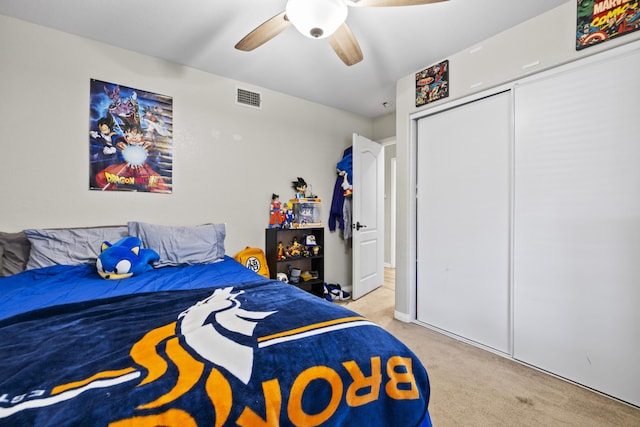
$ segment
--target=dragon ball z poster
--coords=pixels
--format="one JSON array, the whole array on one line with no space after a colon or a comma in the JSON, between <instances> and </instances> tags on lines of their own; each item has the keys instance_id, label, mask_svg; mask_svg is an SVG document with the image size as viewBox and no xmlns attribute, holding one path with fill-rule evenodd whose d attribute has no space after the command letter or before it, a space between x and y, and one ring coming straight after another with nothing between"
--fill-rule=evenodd
<instances>
[{"instance_id":1,"label":"dragon ball z poster","mask_svg":"<svg viewBox=\"0 0 640 427\"><path fill-rule=\"evenodd\" d=\"M449 96L449 60L445 61L425 69L415 74L416 84L416 108L426 104Z\"/></svg>"},{"instance_id":2,"label":"dragon ball z poster","mask_svg":"<svg viewBox=\"0 0 640 427\"><path fill-rule=\"evenodd\" d=\"M638 0L577 0L577 25L576 50L580 50L625 34L633 32L640 29L640 9Z\"/></svg>"},{"instance_id":3,"label":"dragon ball z poster","mask_svg":"<svg viewBox=\"0 0 640 427\"><path fill-rule=\"evenodd\" d=\"M89 132L90 154L90 189L105 191L127 191L168 193L172 192L173 101L170 97L97 80L91 78L90 87L90 124Z\"/></svg>"}]
</instances>

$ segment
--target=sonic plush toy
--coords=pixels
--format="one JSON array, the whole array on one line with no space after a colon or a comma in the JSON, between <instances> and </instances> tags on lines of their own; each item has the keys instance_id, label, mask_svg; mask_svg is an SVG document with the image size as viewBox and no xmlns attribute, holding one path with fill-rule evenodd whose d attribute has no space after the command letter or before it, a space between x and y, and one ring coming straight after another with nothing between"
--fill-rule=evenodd
<instances>
[{"instance_id":1,"label":"sonic plush toy","mask_svg":"<svg viewBox=\"0 0 640 427\"><path fill-rule=\"evenodd\" d=\"M141 241L138 237L132 236L128 236L113 244L105 241L101 247L101 253L98 257L96 263L97 272L104 279L114 280L127 278L154 269L149 263L159 260L159 255L155 250L141 248Z\"/></svg>"}]
</instances>

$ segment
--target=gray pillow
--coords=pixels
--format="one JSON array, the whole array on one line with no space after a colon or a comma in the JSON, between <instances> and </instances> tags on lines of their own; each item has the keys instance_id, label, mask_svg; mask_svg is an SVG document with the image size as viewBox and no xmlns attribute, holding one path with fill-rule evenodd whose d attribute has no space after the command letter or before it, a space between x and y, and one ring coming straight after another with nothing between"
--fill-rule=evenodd
<instances>
[{"instance_id":1,"label":"gray pillow","mask_svg":"<svg viewBox=\"0 0 640 427\"><path fill-rule=\"evenodd\" d=\"M213 263L223 259L225 254L224 241L226 234L225 224L207 224L196 226L167 226L151 224L140 222L129 222L128 226L130 235L139 237L143 244L143 247L154 250L160 255L160 260L154 263L153 267L175 266Z\"/></svg>"},{"instance_id":2,"label":"gray pillow","mask_svg":"<svg viewBox=\"0 0 640 427\"><path fill-rule=\"evenodd\" d=\"M129 234L126 226L117 226L55 229L29 229L23 231L31 244L31 249L26 268L31 269L46 267L59 264L66 265L73 265L88 264L94 262L100 253L103 241L114 243Z\"/></svg>"},{"instance_id":3,"label":"gray pillow","mask_svg":"<svg viewBox=\"0 0 640 427\"><path fill-rule=\"evenodd\" d=\"M0 232L0 245L3 249L2 262L2 268L0 271L0 276L8 276L19 273L25 270L29 258L30 248L30 243L26 236L23 232L10 233Z\"/></svg>"}]
</instances>

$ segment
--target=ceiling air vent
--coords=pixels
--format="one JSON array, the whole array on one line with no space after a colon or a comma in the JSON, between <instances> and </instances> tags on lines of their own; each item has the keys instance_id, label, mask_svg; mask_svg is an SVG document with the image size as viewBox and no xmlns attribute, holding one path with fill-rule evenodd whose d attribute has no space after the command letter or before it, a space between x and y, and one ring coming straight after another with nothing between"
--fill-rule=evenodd
<instances>
[{"instance_id":1,"label":"ceiling air vent","mask_svg":"<svg viewBox=\"0 0 640 427\"><path fill-rule=\"evenodd\" d=\"M261 108L261 93L255 92L240 88L237 89L236 103L256 108Z\"/></svg>"}]
</instances>

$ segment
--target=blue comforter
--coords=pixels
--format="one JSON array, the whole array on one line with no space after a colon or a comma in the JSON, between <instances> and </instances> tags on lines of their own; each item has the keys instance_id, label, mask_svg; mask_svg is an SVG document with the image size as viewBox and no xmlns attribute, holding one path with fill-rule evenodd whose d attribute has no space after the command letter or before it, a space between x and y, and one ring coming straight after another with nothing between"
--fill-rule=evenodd
<instances>
[{"instance_id":1,"label":"blue comforter","mask_svg":"<svg viewBox=\"0 0 640 427\"><path fill-rule=\"evenodd\" d=\"M0 281L0 425L23 426L223 426L332 425L355 426L428 426L429 382L424 368L412 352L391 335L358 314L283 283L262 278L230 258L216 264L182 267L167 267L119 281L105 281L96 274L94 266L58 266L25 272Z\"/></svg>"}]
</instances>

